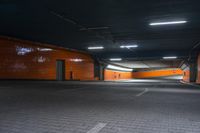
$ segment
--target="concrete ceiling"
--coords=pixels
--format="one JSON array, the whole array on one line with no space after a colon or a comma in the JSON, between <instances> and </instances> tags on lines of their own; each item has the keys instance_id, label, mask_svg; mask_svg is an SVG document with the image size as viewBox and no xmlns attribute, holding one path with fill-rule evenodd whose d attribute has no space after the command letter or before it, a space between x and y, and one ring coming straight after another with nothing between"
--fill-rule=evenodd
<instances>
[{"instance_id":1,"label":"concrete ceiling","mask_svg":"<svg viewBox=\"0 0 200 133\"><path fill-rule=\"evenodd\" d=\"M143 59L150 58L159 58L168 55L176 55L182 58L187 58L189 53L193 46L199 42L200 34L200 18L199 20L200 10L199 6L200 2L196 0L127 0L51 0L1 0L0 3L0 34L19 38L48 43L60 46L89 52L96 57L102 59L114 57L133 58L139 58ZM186 20L189 22L183 25L156 27L149 26L149 22L164 21L170 21L172 20ZM119 46L121 45L136 44L140 47L131 50L127 49L120 49ZM105 47L105 49L100 51L88 51L87 46L98 46L100 45Z\"/></svg>"}]
</instances>

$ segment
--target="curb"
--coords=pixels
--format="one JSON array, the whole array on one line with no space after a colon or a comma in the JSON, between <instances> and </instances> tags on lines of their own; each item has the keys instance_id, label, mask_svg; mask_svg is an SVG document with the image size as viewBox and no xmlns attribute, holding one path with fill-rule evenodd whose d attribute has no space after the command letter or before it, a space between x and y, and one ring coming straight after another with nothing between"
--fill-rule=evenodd
<instances>
[{"instance_id":1,"label":"curb","mask_svg":"<svg viewBox=\"0 0 200 133\"><path fill-rule=\"evenodd\" d=\"M189 83L181 80L179 81L183 84L186 84L192 86L200 88L200 85L192 83Z\"/></svg>"}]
</instances>

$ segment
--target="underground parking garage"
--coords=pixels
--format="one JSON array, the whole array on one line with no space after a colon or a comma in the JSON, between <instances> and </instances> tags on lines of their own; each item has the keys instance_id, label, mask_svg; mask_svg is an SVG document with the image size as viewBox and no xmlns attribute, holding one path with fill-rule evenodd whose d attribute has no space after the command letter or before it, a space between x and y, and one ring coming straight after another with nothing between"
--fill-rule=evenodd
<instances>
[{"instance_id":1,"label":"underground parking garage","mask_svg":"<svg viewBox=\"0 0 200 133\"><path fill-rule=\"evenodd\" d=\"M85 1L75 0L61 1L31 0L28 1L4 0L0 2L0 75L0 133L200 133L200 59L200 22L199 17L200 13L199 2L194 0L171 0L165 1L151 0L147 1L141 0L120 0L116 1L102 0L97 1L91 0Z\"/></svg>"}]
</instances>

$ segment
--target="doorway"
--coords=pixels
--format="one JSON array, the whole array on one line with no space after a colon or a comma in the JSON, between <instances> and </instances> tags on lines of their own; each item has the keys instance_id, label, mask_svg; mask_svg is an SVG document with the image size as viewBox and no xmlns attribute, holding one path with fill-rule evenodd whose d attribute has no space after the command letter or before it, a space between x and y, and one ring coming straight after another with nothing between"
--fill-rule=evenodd
<instances>
[{"instance_id":1,"label":"doorway","mask_svg":"<svg viewBox=\"0 0 200 133\"><path fill-rule=\"evenodd\" d=\"M57 60L56 63L56 80L59 81L64 81L65 79L65 60Z\"/></svg>"}]
</instances>

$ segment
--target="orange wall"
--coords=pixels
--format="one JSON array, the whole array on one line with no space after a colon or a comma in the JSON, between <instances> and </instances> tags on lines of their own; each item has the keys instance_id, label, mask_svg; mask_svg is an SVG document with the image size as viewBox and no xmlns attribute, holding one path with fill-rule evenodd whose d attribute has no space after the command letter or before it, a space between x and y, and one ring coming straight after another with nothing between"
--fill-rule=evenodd
<instances>
[{"instance_id":1,"label":"orange wall","mask_svg":"<svg viewBox=\"0 0 200 133\"><path fill-rule=\"evenodd\" d=\"M180 69L169 69L165 70L155 70L149 71L137 72L133 72L133 78L147 78L160 77L169 76L178 75L182 75L183 73L184 72Z\"/></svg>"},{"instance_id":2,"label":"orange wall","mask_svg":"<svg viewBox=\"0 0 200 133\"><path fill-rule=\"evenodd\" d=\"M70 79L70 71L74 72L73 73L73 78L76 80L93 80L94 78L94 65L93 60L90 55L83 53L82 53L75 51L67 50L63 48L56 47L51 45L32 42L28 41L24 41L16 39L5 37L0 37L0 79L40 79L55 80L56 78L56 60L59 59L65 60L65 64L66 68L65 72L65 76L67 80ZM77 60L80 62L74 62L78 59L82 59L81 60Z\"/></svg>"},{"instance_id":3,"label":"orange wall","mask_svg":"<svg viewBox=\"0 0 200 133\"><path fill-rule=\"evenodd\" d=\"M183 69L183 74L184 72L183 77L183 81L188 82L190 82L190 70L189 69L185 69L184 71Z\"/></svg>"},{"instance_id":4,"label":"orange wall","mask_svg":"<svg viewBox=\"0 0 200 133\"><path fill-rule=\"evenodd\" d=\"M113 80L128 79L132 79L132 72L124 72L111 70L105 69L104 72L104 80Z\"/></svg>"},{"instance_id":5,"label":"orange wall","mask_svg":"<svg viewBox=\"0 0 200 133\"><path fill-rule=\"evenodd\" d=\"M159 70L150 71L136 72L124 72L112 70L105 69L104 72L104 79L107 80L118 80L125 79L142 78L150 78L161 77L168 76L183 75L183 71L180 69L175 69Z\"/></svg>"}]
</instances>

